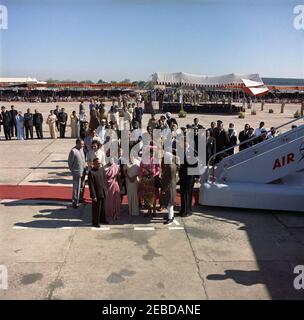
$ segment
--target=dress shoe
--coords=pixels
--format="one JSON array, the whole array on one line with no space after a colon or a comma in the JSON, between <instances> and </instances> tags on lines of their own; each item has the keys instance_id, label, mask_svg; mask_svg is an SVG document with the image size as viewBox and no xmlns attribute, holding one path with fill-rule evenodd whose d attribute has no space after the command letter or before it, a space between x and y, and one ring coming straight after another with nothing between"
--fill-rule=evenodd
<instances>
[{"instance_id":1,"label":"dress shoe","mask_svg":"<svg viewBox=\"0 0 304 320\"><path fill-rule=\"evenodd\" d=\"M169 219L165 221L164 224L167 225L171 225L172 224L174 219Z\"/></svg>"},{"instance_id":2,"label":"dress shoe","mask_svg":"<svg viewBox=\"0 0 304 320\"><path fill-rule=\"evenodd\" d=\"M181 217L187 217L191 215L192 214L187 213L183 213L182 212Z\"/></svg>"}]
</instances>

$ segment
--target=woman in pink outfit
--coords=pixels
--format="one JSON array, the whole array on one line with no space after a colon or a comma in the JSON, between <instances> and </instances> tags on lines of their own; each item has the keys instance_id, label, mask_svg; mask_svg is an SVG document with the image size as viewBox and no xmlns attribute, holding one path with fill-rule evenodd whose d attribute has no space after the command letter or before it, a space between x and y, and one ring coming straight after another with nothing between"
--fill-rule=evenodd
<instances>
[{"instance_id":1,"label":"woman in pink outfit","mask_svg":"<svg viewBox=\"0 0 304 320\"><path fill-rule=\"evenodd\" d=\"M106 217L109 218L113 218L113 220L117 220L120 216L121 195L120 192L121 188L120 173L120 166L117 164L113 163L109 163L105 166L105 170L108 190L106 197L106 207L105 205L106 213Z\"/></svg>"}]
</instances>

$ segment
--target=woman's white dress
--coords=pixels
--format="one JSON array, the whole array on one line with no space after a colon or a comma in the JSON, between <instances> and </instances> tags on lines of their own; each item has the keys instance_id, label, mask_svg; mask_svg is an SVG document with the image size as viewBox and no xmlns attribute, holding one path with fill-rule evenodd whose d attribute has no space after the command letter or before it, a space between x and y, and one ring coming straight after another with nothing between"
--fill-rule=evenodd
<instances>
[{"instance_id":1,"label":"woman's white dress","mask_svg":"<svg viewBox=\"0 0 304 320\"><path fill-rule=\"evenodd\" d=\"M138 191L138 176L140 163L138 160L134 160L133 163L129 163L124 165L124 169L127 173L129 177L133 178L136 177L135 181L131 182L127 177L126 179L126 183L128 200L129 212L130 215L139 215Z\"/></svg>"}]
</instances>

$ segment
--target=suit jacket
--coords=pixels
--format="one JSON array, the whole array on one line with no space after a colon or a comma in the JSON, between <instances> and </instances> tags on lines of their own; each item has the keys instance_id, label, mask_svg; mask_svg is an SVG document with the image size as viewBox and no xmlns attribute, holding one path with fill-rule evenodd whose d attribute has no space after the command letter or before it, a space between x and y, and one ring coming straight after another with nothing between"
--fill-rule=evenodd
<instances>
[{"instance_id":1,"label":"suit jacket","mask_svg":"<svg viewBox=\"0 0 304 320\"><path fill-rule=\"evenodd\" d=\"M244 130L240 132L239 135L239 141L242 142L248 139L248 132L244 132L246 131Z\"/></svg>"},{"instance_id":2,"label":"suit jacket","mask_svg":"<svg viewBox=\"0 0 304 320\"><path fill-rule=\"evenodd\" d=\"M29 127L33 126L33 114L31 113L25 113L24 116L24 125L25 127Z\"/></svg>"},{"instance_id":3,"label":"suit jacket","mask_svg":"<svg viewBox=\"0 0 304 320\"><path fill-rule=\"evenodd\" d=\"M83 149L80 149L80 150L75 147L73 148L72 148L69 154L68 161L68 165L70 170L73 174L77 174L82 175L86 167L85 155L84 154Z\"/></svg>"},{"instance_id":4,"label":"suit jacket","mask_svg":"<svg viewBox=\"0 0 304 320\"><path fill-rule=\"evenodd\" d=\"M240 143L248 139L249 139L249 137L248 132L244 132L246 131L244 130L240 132L239 135L239 139ZM247 144L242 144L244 145L240 145L239 148L240 151L247 148Z\"/></svg>"},{"instance_id":5,"label":"suit jacket","mask_svg":"<svg viewBox=\"0 0 304 320\"><path fill-rule=\"evenodd\" d=\"M1 116L1 121L4 127L10 126L9 125L11 121L11 116L9 112L9 111L6 110L4 113L2 110L1 114L2 118Z\"/></svg>"},{"instance_id":6,"label":"suit jacket","mask_svg":"<svg viewBox=\"0 0 304 320\"><path fill-rule=\"evenodd\" d=\"M213 137L214 137L214 132L215 128L212 129L211 127L207 129L210 131L210 136Z\"/></svg>"},{"instance_id":7,"label":"suit jacket","mask_svg":"<svg viewBox=\"0 0 304 320\"><path fill-rule=\"evenodd\" d=\"M33 116L33 122L35 126L37 125L41 125L43 122L43 117L41 113L35 113Z\"/></svg>"},{"instance_id":8,"label":"suit jacket","mask_svg":"<svg viewBox=\"0 0 304 320\"><path fill-rule=\"evenodd\" d=\"M225 130L221 130L221 131L217 128L215 128L213 134L214 139L215 137L216 143L216 152L219 152L229 147L229 143L230 143L228 135L226 131Z\"/></svg>"},{"instance_id":9,"label":"suit jacket","mask_svg":"<svg viewBox=\"0 0 304 320\"><path fill-rule=\"evenodd\" d=\"M143 108L141 107L135 107L134 111L135 117L135 119L141 121L143 114Z\"/></svg>"},{"instance_id":10,"label":"suit jacket","mask_svg":"<svg viewBox=\"0 0 304 320\"><path fill-rule=\"evenodd\" d=\"M203 126L199 124L197 125L193 124L191 127L195 130L204 129L204 127Z\"/></svg>"},{"instance_id":11,"label":"suit jacket","mask_svg":"<svg viewBox=\"0 0 304 320\"><path fill-rule=\"evenodd\" d=\"M194 180L195 175L190 175L188 171L189 168L193 168L197 167L198 163L192 164L189 163L191 158L190 155L191 154L187 151L184 157L184 163L182 164L180 164L179 172L180 184L188 185L190 186Z\"/></svg>"},{"instance_id":12,"label":"suit jacket","mask_svg":"<svg viewBox=\"0 0 304 320\"><path fill-rule=\"evenodd\" d=\"M61 122L66 123L68 119L68 117L67 113L63 112L59 112L57 118L58 116L58 120L61 124Z\"/></svg>"},{"instance_id":13,"label":"suit jacket","mask_svg":"<svg viewBox=\"0 0 304 320\"><path fill-rule=\"evenodd\" d=\"M104 199L107 193L107 184L106 180L105 171L103 167L102 167L97 170L93 168L89 172L88 177L88 181L90 192L90 196L92 199L96 198L99 199Z\"/></svg>"},{"instance_id":14,"label":"suit jacket","mask_svg":"<svg viewBox=\"0 0 304 320\"><path fill-rule=\"evenodd\" d=\"M229 146L235 146L237 143L237 137L233 134L230 132L228 132L229 142Z\"/></svg>"},{"instance_id":15,"label":"suit jacket","mask_svg":"<svg viewBox=\"0 0 304 320\"><path fill-rule=\"evenodd\" d=\"M17 110L11 110L9 111L11 118L11 124L17 123L16 122L15 116L16 117L18 113L18 111Z\"/></svg>"}]
</instances>

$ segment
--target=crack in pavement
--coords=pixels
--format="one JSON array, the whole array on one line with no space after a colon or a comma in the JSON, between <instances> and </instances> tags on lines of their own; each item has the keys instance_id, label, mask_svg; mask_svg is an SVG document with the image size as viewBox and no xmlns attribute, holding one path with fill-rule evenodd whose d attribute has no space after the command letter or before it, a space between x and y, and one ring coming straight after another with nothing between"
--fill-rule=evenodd
<instances>
[{"instance_id":1,"label":"crack in pavement","mask_svg":"<svg viewBox=\"0 0 304 320\"><path fill-rule=\"evenodd\" d=\"M57 275L55 279L49 286L49 290L46 295L46 299L48 300L52 300L53 295L56 289L63 286L62 280L60 279L60 275L64 265L66 264L68 255L76 234L77 230L78 229L74 229L72 235L70 236L68 245L66 253L64 259L59 268L58 274ZM85 210L87 205L85 204L81 207L80 212L80 219L82 219L85 213Z\"/></svg>"},{"instance_id":2,"label":"crack in pavement","mask_svg":"<svg viewBox=\"0 0 304 320\"><path fill-rule=\"evenodd\" d=\"M56 139L53 139L52 141L40 150L38 154L41 154L43 151L56 142Z\"/></svg>"},{"instance_id":3,"label":"crack in pavement","mask_svg":"<svg viewBox=\"0 0 304 320\"><path fill-rule=\"evenodd\" d=\"M186 225L183 218L182 219L182 224L184 227L185 233L189 243L190 247L192 251L195 262L197 268L197 272L199 277L201 280L205 295L207 300L209 300L209 298L205 284L205 281L201 274L201 272L199 264L200 260L197 257L190 238L188 233Z\"/></svg>"},{"instance_id":4,"label":"crack in pavement","mask_svg":"<svg viewBox=\"0 0 304 320\"><path fill-rule=\"evenodd\" d=\"M68 255L76 234L77 230L78 229L73 229L73 233L69 236L69 242L67 248L66 255L65 253L64 259L59 268L59 270L55 279L48 287L49 289L46 295L46 299L51 301L55 290L59 287L63 287L63 283L61 279L60 280L60 276L63 266L66 264ZM80 218L82 218L83 217L86 205L81 208L81 213Z\"/></svg>"},{"instance_id":5,"label":"crack in pavement","mask_svg":"<svg viewBox=\"0 0 304 320\"><path fill-rule=\"evenodd\" d=\"M70 249L76 233L76 230L73 230L73 232L71 236L70 237L69 242L67 247L67 251L65 255L64 259L59 268L58 274L57 275L55 279L48 287L49 289L46 295L46 300L52 300L53 294L57 287L57 286L51 284L62 283L62 281L60 278L61 271L67 260L67 257L69 253Z\"/></svg>"}]
</instances>

